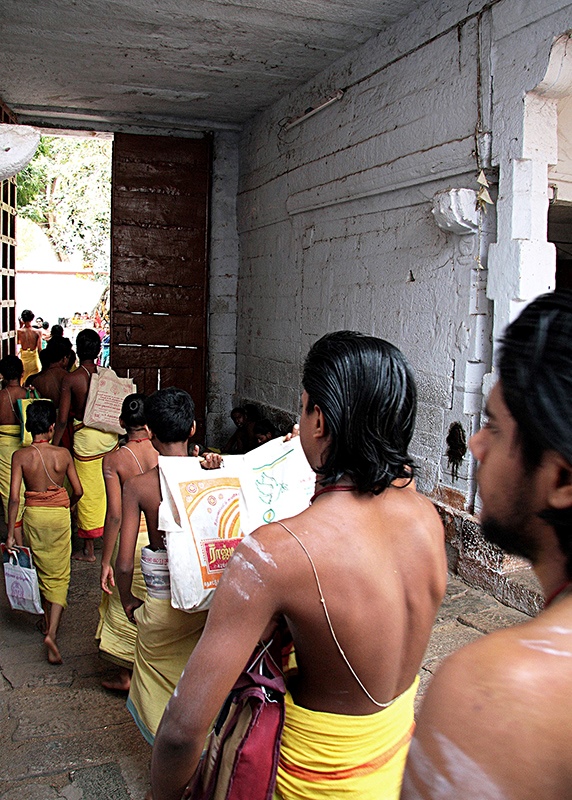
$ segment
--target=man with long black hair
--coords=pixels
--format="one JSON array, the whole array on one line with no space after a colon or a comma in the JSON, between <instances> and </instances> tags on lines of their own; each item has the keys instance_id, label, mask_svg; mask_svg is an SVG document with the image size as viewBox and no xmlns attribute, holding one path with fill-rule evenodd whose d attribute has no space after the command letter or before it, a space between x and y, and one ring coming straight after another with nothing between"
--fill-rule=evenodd
<instances>
[{"instance_id":1,"label":"man with long black hair","mask_svg":"<svg viewBox=\"0 0 572 800\"><path fill-rule=\"evenodd\" d=\"M470 447L479 462L478 481L482 505L481 519L484 538L508 552L530 559L545 595L545 610L532 621L488 635L451 655L437 673L425 698L408 762L402 797L410 800L561 800L572 797L572 671L572 413L572 291L545 294L531 303L507 329L500 348L499 379L486 402L487 423L471 440Z\"/></svg>"},{"instance_id":2,"label":"man with long black hair","mask_svg":"<svg viewBox=\"0 0 572 800\"><path fill-rule=\"evenodd\" d=\"M310 507L299 515L261 528L246 537L236 550L217 588L205 630L167 707L156 738L152 767L153 800L179 800L196 768L212 721L261 637L270 635L278 618L285 618L294 641L299 674L289 681L276 798L344 798L360 800L397 800L412 727L417 674L447 582L442 525L430 501L416 492L408 449L415 421L416 391L410 368L401 352L384 340L344 331L324 336L311 349L304 366L300 434L303 450L317 477L317 489ZM258 779L253 767L253 788Z\"/></svg>"}]
</instances>

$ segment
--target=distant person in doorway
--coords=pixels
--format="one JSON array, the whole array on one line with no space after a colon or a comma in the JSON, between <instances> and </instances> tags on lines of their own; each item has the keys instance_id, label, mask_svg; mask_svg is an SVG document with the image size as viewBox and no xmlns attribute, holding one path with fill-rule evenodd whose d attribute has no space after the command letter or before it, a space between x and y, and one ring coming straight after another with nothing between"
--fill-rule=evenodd
<instances>
[{"instance_id":1,"label":"distant person in doorway","mask_svg":"<svg viewBox=\"0 0 572 800\"><path fill-rule=\"evenodd\" d=\"M21 317L23 325L17 332L17 342L20 348L19 355L24 367L23 378L23 382L25 386L28 377L40 372L41 368L41 364L39 358L39 353L42 343L42 335L40 330L31 326L34 319L34 313L30 310L26 309L22 313Z\"/></svg>"}]
</instances>

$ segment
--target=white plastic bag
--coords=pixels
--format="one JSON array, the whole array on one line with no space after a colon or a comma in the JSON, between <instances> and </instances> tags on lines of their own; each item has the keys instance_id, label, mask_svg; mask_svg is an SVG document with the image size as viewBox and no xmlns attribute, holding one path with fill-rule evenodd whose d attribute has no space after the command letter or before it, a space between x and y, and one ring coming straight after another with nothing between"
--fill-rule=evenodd
<instances>
[{"instance_id":1,"label":"white plastic bag","mask_svg":"<svg viewBox=\"0 0 572 800\"><path fill-rule=\"evenodd\" d=\"M44 614L38 583L37 571L31 562L29 567L22 566L19 560L19 554L10 553L9 560L3 563L6 588L6 592L12 609L25 611L34 614Z\"/></svg>"}]
</instances>

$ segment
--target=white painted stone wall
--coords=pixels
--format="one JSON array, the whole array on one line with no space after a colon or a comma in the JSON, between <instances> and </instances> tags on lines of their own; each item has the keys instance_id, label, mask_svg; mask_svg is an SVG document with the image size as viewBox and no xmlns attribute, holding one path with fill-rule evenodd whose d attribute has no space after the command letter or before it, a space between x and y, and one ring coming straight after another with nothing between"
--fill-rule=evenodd
<instances>
[{"instance_id":1,"label":"white painted stone wall","mask_svg":"<svg viewBox=\"0 0 572 800\"><path fill-rule=\"evenodd\" d=\"M478 190L477 175L482 166L492 184L496 181L494 165L501 165L501 183L523 151L513 140L523 136L522 116L525 93L536 86L546 71L552 39L572 25L572 2L499 0L492 3L435 0L377 37L251 122L241 138L238 212L241 258L238 308L237 397L296 413L298 406L301 362L311 343L326 332L346 327L386 337L406 352L419 378L419 416L413 451L421 469L420 487L438 495L441 487L457 489L470 507L474 494L474 466L466 456L455 483L447 462L445 441L451 422L459 421L468 437L478 424L483 376L491 370L492 309L487 294L487 248L496 235L496 210L490 207L475 233L461 236L438 229L430 211L435 192L456 187ZM295 127L285 130L285 124L343 89L343 98ZM502 284L497 283L495 298L503 326L506 321ZM517 284L518 258L505 264L510 286ZM514 236L505 225L503 239Z\"/></svg>"}]
</instances>

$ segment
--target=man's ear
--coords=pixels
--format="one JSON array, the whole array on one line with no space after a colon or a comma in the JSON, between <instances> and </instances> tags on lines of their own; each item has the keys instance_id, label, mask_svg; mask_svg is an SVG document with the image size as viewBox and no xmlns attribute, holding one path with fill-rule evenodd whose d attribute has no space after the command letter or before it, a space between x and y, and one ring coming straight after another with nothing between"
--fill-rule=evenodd
<instances>
[{"instance_id":1,"label":"man's ear","mask_svg":"<svg viewBox=\"0 0 572 800\"><path fill-rule=\"evenodd\" d=\"M190 439L195 434L196 430L196 421L193 421L193 424L188 438Z\"/></svg>"},{"instance_id":2,"label":"man's ear","mask_svg":"<svg viewBox=\"0 0 572 800\"><path fill-rule=\"evenodd\" d=\"M560 454L552 450L547 457L550 467L551 483L548 494L548 503L551 508L563 510L568 508L572 508L572 465Z\"/></svg>"},{"instance_id":3,"label":"man's ear","mask_svg":"<svg viewBox=\"0 0 572 800\"><path fill-rule=\"evenodd\" d=\"M313 434L314 438L319 439L323 438L329 435L326 424L325 417L321 409L318 405L314 405L314 410L315 414L314 419L314 429Z\"/></svg>"}]
</instances>

